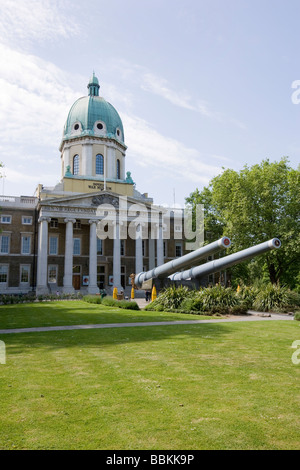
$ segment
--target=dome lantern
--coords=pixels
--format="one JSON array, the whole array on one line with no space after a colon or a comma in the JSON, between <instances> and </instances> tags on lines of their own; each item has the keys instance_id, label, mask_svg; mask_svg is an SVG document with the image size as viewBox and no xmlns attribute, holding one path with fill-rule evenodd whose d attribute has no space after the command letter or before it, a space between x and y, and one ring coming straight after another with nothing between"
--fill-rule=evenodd
<instances>
[{"instance_id":1,"label":"dome lantern","mask_svg":"<svg viewBox=\"0 0 300 470\"><path fill-rule=\"evenodd\" d=\"M94 71L92 75L88 84L87 87L89 91L89 95L92 96L99 96L99 91L100 87L98 79L95 75Z\"/></svg>"}]
</instances>

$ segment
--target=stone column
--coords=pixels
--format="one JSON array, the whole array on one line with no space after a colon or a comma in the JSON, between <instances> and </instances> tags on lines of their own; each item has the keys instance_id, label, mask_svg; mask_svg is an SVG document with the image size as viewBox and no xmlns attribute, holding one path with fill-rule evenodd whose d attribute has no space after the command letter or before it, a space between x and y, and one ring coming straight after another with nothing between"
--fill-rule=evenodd
<instances>
[{"instance_id":1,"label":"stone column","mask_svg":"<svg viewBox=\"0 0 300 470\"><path fill-rule=\"evenodd\" d=\"M154 269L155 267L155 240L151 238L149 238L149 247L148 245L149 253L149 270Z\"/></svg>"},{"instance_id":2,"label":"stone column","mask_svg":"<svg viewBox=\"0 0 300 470\"><path fill-rule=\"evenodd\" d=\"M117 219L114 223L114 232L113 253L113 283L114 287L117 287L118 291L118 292L122 289L121 282L121 260L120 247L120 223Z\"/></svg>"},{"instance_id":3,"label":"stone column","mask_svg":"<svg viewBox=\"0 0 300 470\"><path fill-rule=\"evenodd\" d=\"M135 252L135 273L137 274L143 271L143 262L142 243L142 226L140 223L136 228Z\"/></svg>"},{"instance_id":4,"label":"stone column","mask_svg":"<svg viewBox=\"0 0 300 470\"><path fill-rule=\"evenodd\" d=\"M90 228L90 236L89 259L89 279L88 294L95 294L99 293L99 289L97 285L97 235L96 231L97 227L97 220L89 220Z\"/></svg>"},{"instance_id":5,"label":"stone column","mask_svg":"<svg viewBox=\"0 0 300 470\"><path fill-rule=\"evenodd\" d=\"M48 285L48 265L47 261L48 257L48 222L52 219L42 216L39 220L38 243L38 249L37 272L37 284L36 291L37 295L45 294L49 292Z\"/></svg>"},{"instance_id":6,"label":"stone column","mask_svg":"<svg viewBox=\"0 0 300 470\"><path fill-rule=\"evenodd\" d=\"M163 230L162 223L161 219L158 225L157 223L157 228L158 232L157 237L157 266L158 266L164 263L163 238Z\"/></svg>"},{"instance_id":7,"label":"stone column","mask_svg":"<svg viewBox=\"0 0 300 470\"><path fill-rule=\"evenodd\" d=\"M64 293L74 293L73 282L73 225L76 220L74 219L65 219L64 222L66 223L65 246L65 262L64 267L63 290Z\"/></svg>"}]
</instances>

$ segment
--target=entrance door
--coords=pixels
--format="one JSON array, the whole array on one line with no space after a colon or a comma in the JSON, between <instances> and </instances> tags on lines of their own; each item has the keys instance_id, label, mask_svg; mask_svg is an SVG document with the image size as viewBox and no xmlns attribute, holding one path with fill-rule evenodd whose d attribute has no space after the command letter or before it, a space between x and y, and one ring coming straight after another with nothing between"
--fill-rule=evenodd
<instances>
[{"instance_id":1,"label":"entrance door","mask_svg":"<svg viewBox=\"0 0 300 470\"><path fill-rule=\"evenodd\" d=\"M81 266L73 266L73 286L75 290L80 290L81 284Z\"/></svg>"},{"instance_id":2,"label":"entrance door","mask_svg":"<svg viewBox=\"0 0 300 470\"><path fill-rule=\"evenodd\" d=\"M99 289L104 289L105 287L105 265L98 265L97 268L97 285Z\"/></svg>"}]
</instances>

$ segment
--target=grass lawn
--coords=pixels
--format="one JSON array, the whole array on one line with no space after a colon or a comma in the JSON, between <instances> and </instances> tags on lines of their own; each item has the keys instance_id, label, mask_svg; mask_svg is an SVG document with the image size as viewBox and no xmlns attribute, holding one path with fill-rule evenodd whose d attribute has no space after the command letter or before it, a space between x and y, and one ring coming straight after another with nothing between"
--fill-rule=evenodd
<instances>
[{"instance_id":1,"label":"grass lawn","mask_svg":"<svg viewBox=\"0 0 300 470\"><path fill-rule=\"evenodd\" d=\"M52 302L47 302L27 304L17 304L0 306L0 329L37 327L44 326L60 326L90 324L137 322L184 320L196 320L214 318L211 316L195 315L164 312L136 311L104 306L100 304L93 304L82 301L56 301Z\"/></svg>"},{"instance_id":2,"label":"grass lawn","mask_svg":"<svg viewBox=\"0 0 300 470\"><path fill-rule=\"evenodd\" d=\"M1 410L0 449L146 449L153 450L186 449L300 449L300 366L292 363L292 342L300 339L299 321L258 321L249 322L121 328L0 335L6 346L6 364L0 364L0 388ZM0 328L74 324L91 323L150 320L178 319L198 316L160 314L153 312L120 311L89 304L86 311L84 302L55 302L44 305L16 305L0 307Z\"/></svg>"}]
</instances>

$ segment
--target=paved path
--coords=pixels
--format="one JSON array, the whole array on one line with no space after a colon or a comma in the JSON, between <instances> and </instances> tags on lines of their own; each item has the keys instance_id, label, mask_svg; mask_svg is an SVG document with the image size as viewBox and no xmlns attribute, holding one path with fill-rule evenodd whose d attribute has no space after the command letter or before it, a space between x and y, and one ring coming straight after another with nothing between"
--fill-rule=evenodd
<instances>
[{"instance_id":1,"label":"paved path","mask_svg":"<svg viewBox=\"0 0 300 470\"><path fill-rule=\"evenodd\" d=\"M178 325L189 325L205 323L221 323L230 322L253 321L287 320L293 320L293 315L269 314L271 316L264 316L265 314L249 311L249 315L241 316L234 318L219 319L199 320L187 320L171 321L149 322L116 323L106 324L73 325L65 326L36 327L28 328L4 329L0 330L0 335L19 333L55 331L68 330L75 330L98 329L110 328L131 327L159 326Z\"/></svg>"}]
</instances>

